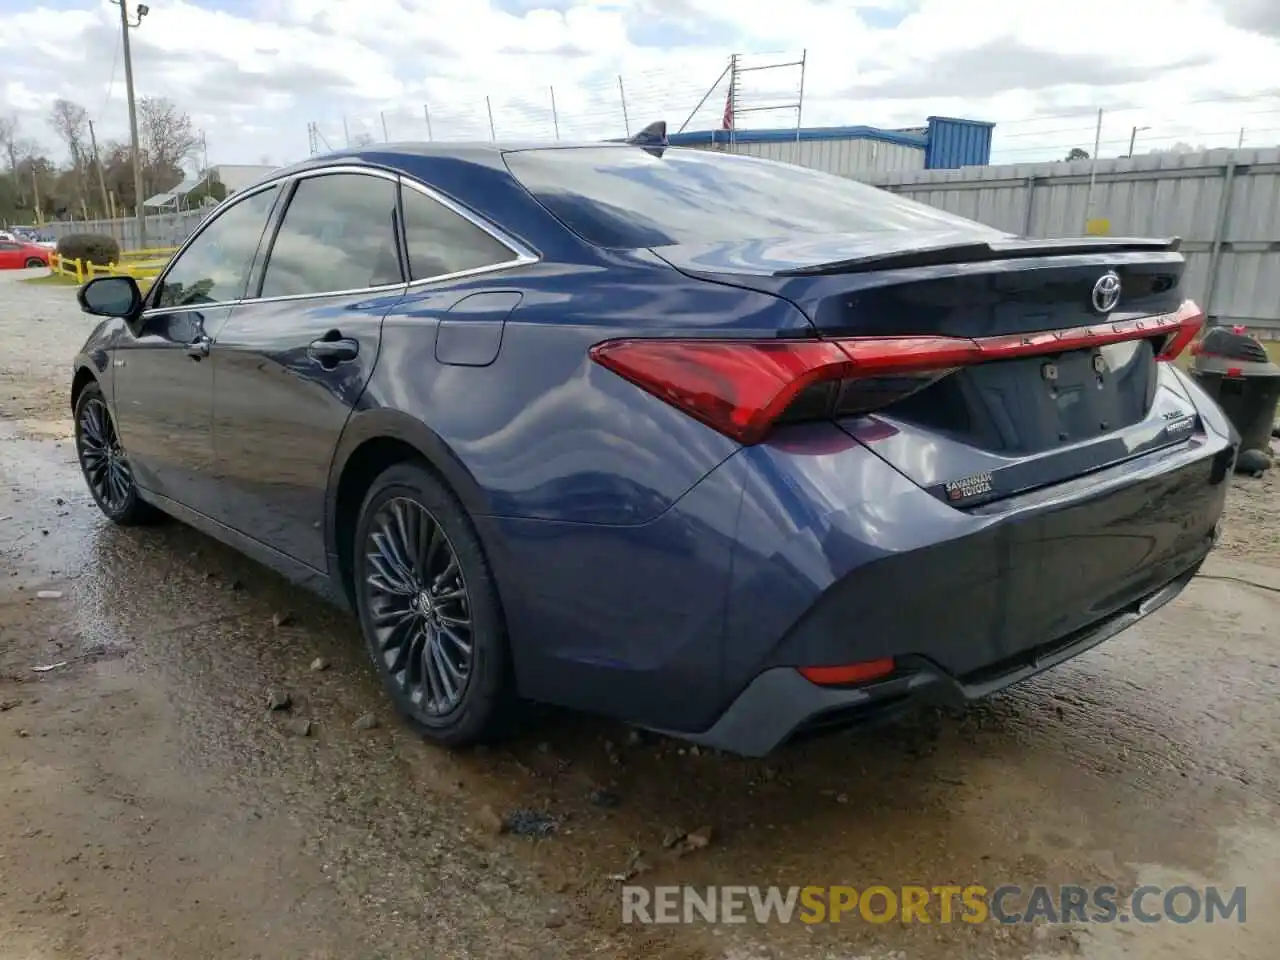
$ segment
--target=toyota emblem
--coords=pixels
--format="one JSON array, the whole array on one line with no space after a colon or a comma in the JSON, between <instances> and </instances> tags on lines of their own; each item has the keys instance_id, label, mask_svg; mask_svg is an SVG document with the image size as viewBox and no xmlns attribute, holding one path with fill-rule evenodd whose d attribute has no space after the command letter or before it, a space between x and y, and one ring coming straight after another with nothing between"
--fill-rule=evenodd
<instances>
[{"instance_id":1,"label":"toyota emblem","mask_svg":"<svg viewBox=\"0 0 1280 960\"><path fill-rule=\"evenodd\" d=\"M1116 306L1119 300L1121 292L1121 282L1119 276L1113 271L1109 271L1097 280L1092 291L1092 303L1094 310L1101 314L1110 313Z\"/></svg>"}]
</instances>

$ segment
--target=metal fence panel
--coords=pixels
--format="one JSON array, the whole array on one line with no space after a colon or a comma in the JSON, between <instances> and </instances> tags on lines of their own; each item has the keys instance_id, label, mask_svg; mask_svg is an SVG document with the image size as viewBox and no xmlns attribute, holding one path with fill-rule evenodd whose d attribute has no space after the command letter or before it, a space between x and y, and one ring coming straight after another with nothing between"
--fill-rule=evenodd
<instances>
[{"instance_id":1,"label":"metal fence panel","mask_svg":"<svg viewBox=\"0 0 1280 960\"><path fill-rule=\"evenodd\" d=\"M1036 237L1072 236L1086 232L1086 221L1105 221L1105 231L1114 236L1179 236L1188 261L1183 287L1206 308L1212 323L1243 323L1265 336L1280 337L1280 149L1242 149L1183 154L1161 154L1105 160L963 168L959 170L858 172L858 179L1013 233Z\"/></svg>"},{"instance_id":2,"label":"metal fence panel","mask_svg":"<svg viewBox=\"0 0 1280 960\"><path fill-rule=\"evenodd\" d=\"M146 220L146 247L152 248L177 246L185 241L212 208L203 209L148 216ZM120 218L115 220L53 221L41 227L42 232L48 232L56 238L78 233L92 233L110 235L120 244L122 251L139 249L136 220L132 218Z\"/></svg>"}]
</instances>

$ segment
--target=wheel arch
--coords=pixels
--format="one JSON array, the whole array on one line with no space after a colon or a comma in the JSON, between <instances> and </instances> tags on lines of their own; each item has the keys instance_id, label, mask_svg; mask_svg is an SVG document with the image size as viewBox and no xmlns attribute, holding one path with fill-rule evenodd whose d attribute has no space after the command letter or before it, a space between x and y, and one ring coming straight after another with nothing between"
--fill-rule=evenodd
<instances>
[{"instance_id":1,"label":"wheel arch","mask_svg":"<svg viewBox=\"0 0 1280 960\"><path fill-rule=\"evenodd\" d=\"M394 464L409 461L423 463L458 499L469 517L487 513L489 500L480 485L446 442L421 421L396 411L382 409L353 415L341 437L330 470L326 503L326 543L336 585L354 608L352 589L352 544L360 506L369 487L378 475Z\"/></svg>"},{"instance_id":2,"label":"wheel arch","mask_svg":"<svg viewBox=\"0 0 1280 960\"><path fill-rule=\"evenodd\" d=\"M71 387L70 402L73 416L82 391L90 384L99 382L97 376L88 364L78 364L75 370Z\"/></svg>"}]
</instances>

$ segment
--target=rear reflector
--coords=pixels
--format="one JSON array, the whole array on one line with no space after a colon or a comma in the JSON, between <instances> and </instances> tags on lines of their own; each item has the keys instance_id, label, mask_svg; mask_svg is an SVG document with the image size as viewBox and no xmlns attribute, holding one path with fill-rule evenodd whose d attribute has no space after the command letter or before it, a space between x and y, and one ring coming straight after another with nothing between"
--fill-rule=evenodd
<instances>
[{"instance_id":1,"label":"rear reflector","mask_svg":"<svg viewBox=\"0 0 1280 960\"><path fill-rule=\"evenodd\" d=\"M1205 317L1192 301L1186 301L1175 313L1060 330L980 338L917 336L795 340L640 339L603 341L589 351L594 361L742 444L759 443L779 420L855 414L879 409L925 387L961 366L1099 347L1132 340L1156 340L1157 360L1174 360L1200 330Z\"/></svg>"},{"instance_id":2,"label":"rear reflector","mask_svg":"<svg viewBox=\"0 0 1280 960\"><path fill-rule=\"evenodd\" d=\"M882 658L875 660L840 666L804 667L799 668L800 674L813 683L819 685L847 685L867 682L885 677L893 673L895 666L894 658Z\"/></svg>"}]
</instances>

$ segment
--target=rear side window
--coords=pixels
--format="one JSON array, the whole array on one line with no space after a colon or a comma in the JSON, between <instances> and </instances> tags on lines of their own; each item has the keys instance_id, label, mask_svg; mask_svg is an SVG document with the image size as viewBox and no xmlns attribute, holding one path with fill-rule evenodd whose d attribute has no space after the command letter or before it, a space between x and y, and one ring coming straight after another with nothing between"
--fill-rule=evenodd
<instances>
[{"instance_id":1,"label":"rear side window","mask_svg":"<svg viewBox=\"0 0 1280 960\"><path fill-rule=\"evenodd\" d=\"M264 270L261 297L269 297L331 293L402 283L395 228L396 186L392 180L360 174L330 174L301 179L285 212Z\"/></svg>"},{"instance_id":2,"label":"rear side window","mask_svg":"<svg viewBox=\"0 0 1280 960\"><path fill-rule=\"evenodd\" d=\"M659 151L620 146L538 149L506 153L505 158L511 173L546 207L573 231L595 245L614 249L787 237L797 234L841 234L894 231L936 231L979 226L973 222L849 179L793 165L690 149L669 148Z\"/></svg>"},{"instance_id":3,"label":"rear side window","mask_svg":"<svg viewBox=\"0 0 1280 960\"><path fill-rule=\"evenodd\" d=\"M515 260L517 256L511 249L484 230L430 197L406 185L402 192L406 240L412 280L423 280L498 265Z\"/></svg>"}]
</instances>

